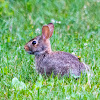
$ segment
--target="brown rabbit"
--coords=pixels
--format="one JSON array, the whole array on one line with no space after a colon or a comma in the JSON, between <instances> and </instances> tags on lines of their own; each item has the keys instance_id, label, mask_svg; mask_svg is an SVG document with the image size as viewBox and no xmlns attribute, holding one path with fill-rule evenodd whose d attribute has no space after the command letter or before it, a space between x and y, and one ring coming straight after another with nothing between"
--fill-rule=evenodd
<instances>
[{"instance_id":1,"label":"brown rabbit","mask_svg":"<svg viewBox=\"0 0 100 100\"><path fill-rule=\"evenodd\" d=\"M51 23L47 24L49 25L44 25L42 28L42 35L40 36L38 36L34 38L27 43L26 44L24 47L25 51L26 51L30 54L36 55L35 56L36 68L38 72L42 74L51 75L52 71L54 74L54 75L58 75L60 74L61 76L65 75L69 75L69 74L77 76L80 76L81 72L83 73L87 69L89 69L85 67L89 67L79 61L78 57L75 56L71 54L66 52L60 51L53 52L51 49L50 40L48 39L52 36L54 29L54 25Z\"/></svg>"}]
</instances>

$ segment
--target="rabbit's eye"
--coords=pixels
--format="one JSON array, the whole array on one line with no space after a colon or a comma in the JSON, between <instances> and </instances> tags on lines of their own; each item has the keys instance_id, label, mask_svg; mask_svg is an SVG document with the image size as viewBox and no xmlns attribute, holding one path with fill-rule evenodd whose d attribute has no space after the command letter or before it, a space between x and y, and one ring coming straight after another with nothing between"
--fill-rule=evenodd
<instances>
[{"instance_id":1,"label":"rabbit's eye","mask_svg":"<svg viewBox=\"0 0 100 100\"><path fill-rule=\"evenodd\" d=\"M32 44L35 45L36 43L36 41L33 41Z\"/></svg>"}]
</instances>

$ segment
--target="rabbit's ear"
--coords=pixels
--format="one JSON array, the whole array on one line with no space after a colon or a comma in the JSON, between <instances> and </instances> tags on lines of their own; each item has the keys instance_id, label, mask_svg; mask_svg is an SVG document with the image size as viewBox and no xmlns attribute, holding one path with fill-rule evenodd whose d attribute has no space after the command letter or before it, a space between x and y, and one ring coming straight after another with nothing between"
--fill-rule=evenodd
<instances>
[{"instance_id":1,"label":"rabbit's ear","mask_svg":"<svg viewBox=\"0 0 100 100\"><path fill-rule=\"evenodd\" d=\"M50 33L49 37L50 35L49 39L52 35L54 30L54 26L53 23L49 23L48 25L50 32Z\"/></svg>"},{"instance_id":2,"label":"rabbit's ear","mask_svg":"<svg viewBox=\"0 0 100 100\"><path fill-rule=\"evenodd\" d=\"M42 34L43 40L45 40L49 38L50 38L50 31L48 25L44 25L42 28Z\"/></svg>"},{"instance_id":3,"label":"rabbit's ear","mask_svg":"<svg viewBox=\"0 0 100 100\"><path fill-rule=\"evenodd\" d=\"M54 29L54 27L53 23L49 23L48 25L44 25L42 28L42 36L44 40L45 40L51 37L53 33Z\"/></svg>"}]
</instances>

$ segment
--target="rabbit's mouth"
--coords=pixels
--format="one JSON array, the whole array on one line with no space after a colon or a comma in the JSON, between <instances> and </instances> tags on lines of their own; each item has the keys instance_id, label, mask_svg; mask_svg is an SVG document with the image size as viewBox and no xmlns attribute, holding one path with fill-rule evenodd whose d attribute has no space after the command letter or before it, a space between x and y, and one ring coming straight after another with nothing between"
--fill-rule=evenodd
<instances>
[{"instance_id":1,"label":"rabbit's mouth","mask_svg":"<svg viewBox=\"0 0 100 100\"><path fill-rule=\"evenodd\" d=\"M35 53L31 51L27 51L28 54L33 54Z\"/></svg>"},{"instance_id":2,"label":"rabbit's mouth","mask_svg":"<svg viewBox=\"0 0 100 100\"><path fill-rule=\"evenodd\" d=\"M38 51L33 52L31 51L27 51L28 54L37 55L39 54Z\"/></svg>"},{"instance_id":3,"label":"rabbit's mouth","mask_svg":"<svg viewBox=\"0 0 100 100\"><path fill-rule=\"evenodd\" d=\"M43 54L47 51L45 50L43 51L39 52L41 51L33 51L35 52L31 51L27 51L28 54L31 54L36 56L39 55Z\"/></svg>"}]
</instances>

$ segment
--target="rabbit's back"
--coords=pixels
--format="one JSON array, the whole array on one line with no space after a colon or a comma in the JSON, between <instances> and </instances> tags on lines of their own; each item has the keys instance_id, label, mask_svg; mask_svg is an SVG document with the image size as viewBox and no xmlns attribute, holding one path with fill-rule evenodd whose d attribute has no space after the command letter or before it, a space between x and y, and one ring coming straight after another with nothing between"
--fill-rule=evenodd
<instances>
[{"instance_id":1,"label":"rabbit's back","mask_svg":"<svg viewBox=\"0 0 100 100\"><path fill-rule=\"evenodd\" d=\"M81 63L77 57L69 53L65 52L57 51L59 52L53 52L49 54L45 54L38 57L36 57L36 67L38 72L42 74L47 73L45 74L50 75L53 71L54 75L60 74L63 75L67 74L65 75L69 75L69 73L72 74L79 76L81 73L82 72L85 70L85 67L83 63Z\"/></svg>"}]
</instances>

